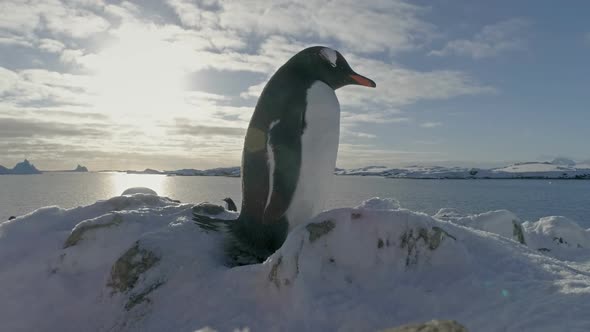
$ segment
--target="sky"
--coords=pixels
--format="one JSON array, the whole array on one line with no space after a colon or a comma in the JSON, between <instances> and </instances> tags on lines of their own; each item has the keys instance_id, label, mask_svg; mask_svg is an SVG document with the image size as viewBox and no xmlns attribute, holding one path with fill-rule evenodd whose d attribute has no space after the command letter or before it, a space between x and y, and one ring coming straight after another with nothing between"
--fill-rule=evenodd
<instances>
[{"instance_id":1,"label":"sky","mask_svg":"<svg viewBox=\"0 0 590 332\"><path fill-rule=\"evenodd\" d=\"M580 161L590 160L590 113L590 1L574 0L565 3L541 0L505 1L438 0L432 1L375 0L371 1L341 0L270 1L256 0L171 0L117 1L95 0L0 0L0 165L10 167L27 157L40 169L70 169L81 163L92 170L209 168L240 165L244 134L259 95L269 77L294 54L308 46L323 45L339 50L355 71L376 81L377 89L349 86L336 91L341 105L341 134L337 166L347 168L374 165L401 166L413 164L492 167L518 161L549 160L560 155Z\"/></svg>"}]
</instances>

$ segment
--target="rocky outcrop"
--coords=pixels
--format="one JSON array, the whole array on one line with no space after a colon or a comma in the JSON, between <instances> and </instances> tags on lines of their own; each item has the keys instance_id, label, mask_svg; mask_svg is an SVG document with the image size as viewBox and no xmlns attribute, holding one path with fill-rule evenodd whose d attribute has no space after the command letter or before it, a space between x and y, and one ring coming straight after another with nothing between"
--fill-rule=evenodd
<instances>
[{"instance_id":1,"label":"rocky outcrop","mask_svg":"<svg viewBox=\"0 0 590 332\"><path fill-rule=\"evenodd\" d=\"M462 325L455 321L449 320L433 320L425 323L411 324L402 326L390 329L383 330L380 332L467 332L468 330Z\"/></svg>"},{"instance_id":2,"label":"rocky outcrop","mask_svg":"<svg viewBox=\"0 0 590 332\"><path fill-rule=\"evenodd\" d=\"M17 175L34 174L41 174L42 172L38 170L35 166L26 159L25 160L21 162L16 164L14 168L10 169L7 168L3 166L0 166L0 174L13 174Z\"/></svg>"},{"instance_id":3,"label":"rocky outcrop","mask_svg":"<svg viewBox=\"0 0 590 332\"><path fill-rule=\"evenodd\" d=\"M110 278L106 285L114 291L111 293L128 293L129 296L124 309L129 310L138 304L144 302L150 302L148 295L166 282L163 280L158 280L135 292L131 292L135 287L140 277L159 262L162 258L151 251L140 247L140 243L138 241L116 261L111 270Z\"/></svg>"},{"instance_id":4,"label":"rocky outcrop","mask_svg":"<svg viewBox=\"0 0 590 332\"><path fill-rule=\"evenodd\" d=\"M88 171L87 167L83 166L82 166L78 164L76 168L72 171L75 172L88 172Z\"/></svg>"},{"instance_id":5,"label":"rocky outcrop","mask_svg":"<svg viewBox=\"0 0 590 332\"><path fill-rule=\"evenodd\" d=\"M94 230L102 228L106 228L116 226L123 222L123 218L119 215L115 215L110 221L103 221L99 218L99 222L88 221L79 223L72 231L66 240L63 247L64 249L75 245L82 240L84 235L88 232Z\"/></svg>"}]
</instances>

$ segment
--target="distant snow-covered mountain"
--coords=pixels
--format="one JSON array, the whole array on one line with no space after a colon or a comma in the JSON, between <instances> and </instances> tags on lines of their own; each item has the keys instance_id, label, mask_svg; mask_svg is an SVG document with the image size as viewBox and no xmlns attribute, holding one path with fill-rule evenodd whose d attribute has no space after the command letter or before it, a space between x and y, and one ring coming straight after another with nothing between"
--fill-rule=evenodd
<instances>
[{"instance_id":1,"label":"distant snow-covered mountain","mask_svg":"<svg viewBox=\"0 0 590 332\"><path fill-rule=\"evenodd\" d=\"M88 168L79 164L78 164L76 168L72 170L65 170L47 171L43 171L46 172L68 172L79 173L83 173L88 172Z\"/></svg>"},{"instance_id":2,"label":"distant snow-covered mountain","mask_svg":"<svg viewBox=\"0 0 590 332\"><path fill-rule=\"evenodd\" d=\"M578 164L565 158L558 158L551 162L528 162L516 163L508 166L488 169L461 167L429 166L413 165L405 167L392 168L381 165L375 165L351 169L335 168L335 175L360 176L377 176L391 178L436 179L590 179L590 164ZM127 171L128 174L156 174L174 176L219 176L240 177L240 166L201 170L195 169L184 169L165 171L160 171L148 168L143 171Z\"/></svg>"},{"instance_id":3,"label":"distant snow-covered mountain","mask_svg":"<svg viewBox=\"0 0 590 332\"><path fill-rule=\"evenodd\" d=\"M542 179L590 179L590 165L583 164L577 165L564 158L560 158L550 162L530 162L516 163L505 167L488 169L456 167L428 166L420 166L416 165L399 168L390 168L383 166L371 166L353 169L339 169L334 172L338 175L379 176L391 178L445 179L517 179L521 178Z\"/></svg>"},{"instance_id":4,"label":"distant snow-covered mountain","mask_svg":"<svg viewBox=\"0 0 590 332\"><path fill-rule=\"evenodd\" d=\"M360 168L348 169L336 168L334 174L348 176L377 176L391 178L432 179L590 179L590 162L577 163L566 158L557 158L550 162L522 162L502 167L487 169L480 168L458 167L412 165L410 166L393 168L381 165L373 165ZM131 174L149 174L175 176L215 176L238 177L242 174L238 165L233 167L223 167L201 170L197 169L157 170L148 168L142 171L129 170L124 172ZM26 159L22 162L17 164L12 170L0 165L0 174L38 174L42 173ZM88 172L86 167L79 165L75 169L66 172Z\"/></svg>"},{"instance_id":5,"label":"distant snow-covered mountain","mask_svg":"<svg viewBox=\"0 0 590 332\"><path fill-rule=\"evenodd\" d=\"M184 169L164 171L160 171L148 168L143 171L131 171L133 170L125 171L129 174L156 174L174 176L217 176L240 177L240 167L236 166L234 167L225 167L209 169L204 170L192 169Z\"/></svg>"}]
</instances>

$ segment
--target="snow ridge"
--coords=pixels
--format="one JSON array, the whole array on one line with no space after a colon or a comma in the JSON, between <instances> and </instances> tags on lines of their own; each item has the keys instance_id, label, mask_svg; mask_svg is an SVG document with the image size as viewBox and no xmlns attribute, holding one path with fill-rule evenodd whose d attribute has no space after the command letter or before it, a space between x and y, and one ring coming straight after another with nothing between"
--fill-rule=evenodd
<instances>
[{"instance_id":1,"label":"snow ridge","mask_svg":"<svg viewBox=\"0 0 590 332\"><path fill-rule=\"evenodd\" d=\"M511 212L503 210L467 216L453 209L443 209L433 216L400 208L396 200L373 198L354 208L344 208L327 211L292 230L283 246L263 264L229 268L224 265L223 233L204 230L191 221L193 211L217 214L226 219L235 219L238 214L210 204L184 204L134 188L125 195L70 210L48 207L0 224L0 282L5 286L0 302L0 320L5 330L115 331L193 331L207 328L222 331L248 328L252 330L344 330L348 331L379 330L404 324L439 319L456 320L472 331L589 331L587 315L590 310L590 233L564 217L547 217L535 222L524 222Z\"/></svg>"}]
</instances>

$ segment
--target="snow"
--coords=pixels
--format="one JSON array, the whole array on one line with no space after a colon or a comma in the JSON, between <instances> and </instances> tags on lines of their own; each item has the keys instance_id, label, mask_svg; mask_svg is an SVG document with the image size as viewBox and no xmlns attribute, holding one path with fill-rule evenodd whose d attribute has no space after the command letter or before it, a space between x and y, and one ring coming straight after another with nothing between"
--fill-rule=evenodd
<instances>
[{"instance_id":1,"label":"snow","mask_svg":"<svg viewBox=\"0 0 590 332\"><path fill-rule=\"evenodd\" d=\"M462 215L455 209L440 209L433 217L442 220L450 221L456 224L461 225L480 230L497 234L507 238L518 240L515 236L515 227L520 227L521 221L515 214L507 210L503 210L491 211L479 214L469 215Z\"/></svg>"},{"instance_id":2,"label":"snow","mask_svg":"<svg viewBox=\"0 0 590 332\"><path fill-rule=\"evenodd\" d=\"M193 210L234 220L238 213L221 210L206 202L198 205L182 203L134 189L124 195L72 209L48 207L0 224L0 283L4 286L0 301L0 320L4 331L55 331L194 331L202 329L229 331L239 329L260 330L371 331L435 319L455 319L472 331L590 331L590 231L563 217L547 217L534 222L523 222L511 212L503 210L468 216L454 209L443 209L433 216L402 209L394 199L373 198L354 208L344 208L327 211L293 229L282 247L263 264L229 268L224 265L223 233L200 229L192 220ZM522 228L526 246L512 239L515 224Z\"/></svg>"},{"instance_id":3,"label":"snow","mask_svg":"<svg viewBox=\"0 0 590 332\"><path fill-rule=\"evenodd\" d=\"M149 188L141 187L133 187L125 190L121 195L127 195L140 194L157 195L157 193L153 190Z\"/></svg>"},{"instance_id":4,"label":"snow","mask_svg":"<svg viewBox=\"0 0 590 332\"><path fill-rule=\"evenodd\" d=\"M142 171L129 170L125 173L132 174L154 174L159 175L182 176L217 176L240 177L240 167L222 167L216 168L203 170L191 169L183 169L163 171L148 168Z\"/></svg>"},{"instance_id":5,"label":"snow","mask_svg":"<svg viewBox=\"0 0 590 332\"><path fill-rule=\"evenodd\" d=\"M390 168L383 166L371 166L360 168L347 170L343 169L337 169L335 173L339 175L374 176L380 176L394 178L435 179L503 179L526 178L563 179L569 179L573 178L584 179L590 179L590 165L584 164L576 164L569 160L565 159L556 159L552 162L534 162L518 163L504 167L499 168L485 169L458 167L428 166L423 166L415 165L399 168Z\"/></svg>"},{"instance_id":6,"label":"snow","mask_svg":"<svg viewBox=\"0 0 590 332\"><path fill-rule=\"evenodd\" d=\"M581 252L586 254L586 250L578 250L590 248L590 229L586 230L581 227L575 222L565 217L559 216L551 216L542 218L535 223L525 222L523 225L527 243L530 247L545 251L550 252L552 256L565 257L577 254Z\"/></svg>"}]
</instances>

